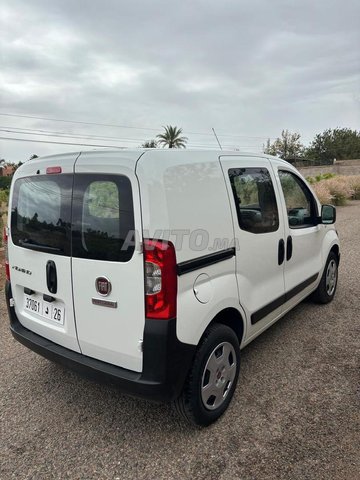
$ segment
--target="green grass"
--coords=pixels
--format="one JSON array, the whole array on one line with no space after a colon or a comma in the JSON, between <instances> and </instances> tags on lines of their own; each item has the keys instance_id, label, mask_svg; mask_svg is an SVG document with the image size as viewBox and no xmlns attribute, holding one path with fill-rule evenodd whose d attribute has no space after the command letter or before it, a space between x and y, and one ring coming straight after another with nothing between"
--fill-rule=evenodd
<instances>
[{"instance_id":1,"label":"green grass","mask_svg":"<svg viewBox=\"0 0 360 480\"><path fill-rule=\"evenodd\" d=\"M317 175L314 177L308 176L310 177L306 177L306 179L310 184L314 184L319 182L323 180L327 180L336 177L336 174L330 173L324 173L326 174L321 174Z\"/></svg>"}]
</instances>

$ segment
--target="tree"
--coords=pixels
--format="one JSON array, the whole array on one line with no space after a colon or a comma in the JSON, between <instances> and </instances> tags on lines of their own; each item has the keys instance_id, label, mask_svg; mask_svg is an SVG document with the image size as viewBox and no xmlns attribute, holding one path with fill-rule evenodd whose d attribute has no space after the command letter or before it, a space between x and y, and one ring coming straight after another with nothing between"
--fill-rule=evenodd
<instances>
[{"instance_id":1,"label":"tree","mask_svg":"<svg viewBox=\"0 0 360 480\"><path fill-rule=\"evenodd\" d=\"M11 176L0 176L0 190L7 190L9 189L11 184L12 178Z\"/></svg>"},{"instance_id":2,"label":"tree","mask_svg":"<svg viewBox=\"0 0 360 480\"><path fill-rule=\"evenodd\" d=\"M265 147L264 145L264 153L273 155L284 159L297 157L301 156L304 148L300 141L301 136L298 132L293 133L289 132L286 128L286 130L282 130L281 137L276 139L271 145L269 138Z\"/></svg>"},{"instance_id":3,"label":"tree","mask_svg":"<svg viewBox=\"0 0 360 480\"><path fill-rule=\"evenodd\" d=\"M158 144L158 143L155 139L151 139L151 140L146 141L140 146L143 148L157 148Z\"/></svg>"},{"instance_id":4,"label":"tree","mask_svg":"<svg viewBox=\"0 0 360 480\"><path fill-rule=\"evenodd\" d=\"M185 137L181 136L182 132L182 128L180 128L169 126L164 127L164 133L156 135L159 140L158 143L164 147L173 148L186 148L186 144L188 139Z\"/></svg>"},{"instance_id":5,"label":"tree","mask_svg":"<svg viewBox=\"0 0 360 480\"><path fill-rule=\"evenodd\" d=\"M23 162L20 161L19 163L9 162L6 163L7 166L12 167L13 171L14 174L16 170L22 165L23 165ZM1 160L0 162L1 164Z\"/></svg>"},{"instance_id":6,"label":"tree","mask_svg":"<svg viewBox=\"0 0 360 480\"><path fill-rule=\"evenodd\" d=\"M38 155L34 154L32 154L29 159L29 160L33 160L34 159L39 158Z\"/></svg>"},{"instance_id":7,"label":"tree","mask_svg":"<svg viewBox=\"0 0 360 480\"><path fill-rule=\"evenodd\" d=\"M333 129L326 129L323 133L317 134L305 152L306 157L312 159L319 160L348 159L356 159L360 158L360 131L352 130L348 128L337 128Z\"/></svg>"}]
</instances>

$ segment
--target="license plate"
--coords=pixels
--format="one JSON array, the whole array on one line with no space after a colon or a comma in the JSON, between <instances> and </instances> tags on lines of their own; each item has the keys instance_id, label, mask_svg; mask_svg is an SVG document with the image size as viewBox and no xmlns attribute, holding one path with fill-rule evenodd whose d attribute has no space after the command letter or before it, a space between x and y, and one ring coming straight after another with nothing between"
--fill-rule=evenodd
<instances>
[{"instance_id":1,"label":"license plate","mask_svg":"<svg viewBox=\"0 0 360 480\"><path fill-rule=\"evenodd\" d=\"M65 313L65 309L61 303L57 302L47 302L43 300L41 296L37 296L25 296L24 301L24 309L29 312L38 314L40 316L53 321L60 325L64 325Z\"/></svg>"}]
</instances>

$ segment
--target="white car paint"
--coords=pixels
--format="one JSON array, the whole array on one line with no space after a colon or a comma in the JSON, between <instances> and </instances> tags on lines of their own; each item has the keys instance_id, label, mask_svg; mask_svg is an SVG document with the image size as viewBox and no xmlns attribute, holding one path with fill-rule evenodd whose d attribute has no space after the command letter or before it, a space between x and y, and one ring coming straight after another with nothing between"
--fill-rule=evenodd
<instances>
[{"instance_id":1,"label":"white car paint","mask_svg":"<svg viewBox=\"0 0 360 480\"><path fill-rule=\"evenodd\" d=\"M282 316L317 287L330 250L338 241L334 225L321 225L290 231L287 219L287 212L278 175L278 169L291 171L304 181L298 171L289 164L273 157L232 152L159 150L158 149L133 151L97 151L48 157L28 162L17 171L14 180L38 173L43 176L48 166L61 166L63 173L83 173L125 175L130 179L133 197L135 227L137 234L134 254L128 262L110 262L58 256L29 250L15 246L9 237L9 265L22 267L32 271L31 277L17 270L11 269L11 279L16 313L23 326L54 342L85 355L140 373L144 367L141 346L145 321L144 298L144 268L142 246L142 238L163 238L175 243L177 263L186 262L223 249L222 240L227 240L230 246L240 247L235 256L178 277L176 337L182 342L197 345L208 326L217 314L228 308L235 309L244 320L242 348ZM259 236L243 230L239 226L227 170L242 167L263 167L269 171L274 187L279 213L279 230ZM60 280L57 298L66 306L66 318L63 326L53 324L34 314L25 313L22 306L24 286L45 294L44 271L46 262L55 258ZM251 324L251 315L314 274L318 274L317 279L285 303L274 309L255 324ZM117 309L108 309L92 303L92 298L97 296L94 280L100 276L110 277L113 289L108 299L117 303ZM278 241L291 234L293 238L293 259L278 266ZM207 246L190 243L202 236L194 235L197 230L207 235ZM183 235L183 242L179 244L179 236Z\"/></svg>"}]
</instances>

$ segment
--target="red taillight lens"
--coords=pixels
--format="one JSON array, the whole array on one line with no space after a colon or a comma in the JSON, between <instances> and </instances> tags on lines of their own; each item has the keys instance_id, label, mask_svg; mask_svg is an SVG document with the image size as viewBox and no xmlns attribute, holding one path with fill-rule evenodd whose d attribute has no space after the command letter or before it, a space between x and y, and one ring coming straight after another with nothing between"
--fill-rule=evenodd
<instances>
[{"instance_id":1,"label":"red taillight lens","mask_svg":"<svg viewBox=\"0 0 360 480\"><path fill-rule=\"evenodd\" d=\"M5 268L6 278L9 282L10 280L10 270L8 256L8 228L6 227L4 227L3 234L3 241L5 252Z\"/></svg>"},{"instance_id":2,"label":"red taillight lens","mask_svg":"<svg viewBox=\"0 0 360 480\"><path fill-rule=\"evenodd\" d=\"M58 174L62 173L62 168L59 166L55 166L51 167L47 167L46 170L46 174Z\"/></svg>"},{"instance_id":3,"label":"red taillight lens","mask_svg":"<svg viewBox=\"0 0 360 480\"><path fill-rule=\"evenodd\" d=\"M176 258L174 245L170 242L166 241L150 239L144 239L145 284L145 301L146 317L153 319L171 319L176 317L177 283Z\"/></svg>"}]
</instances>

